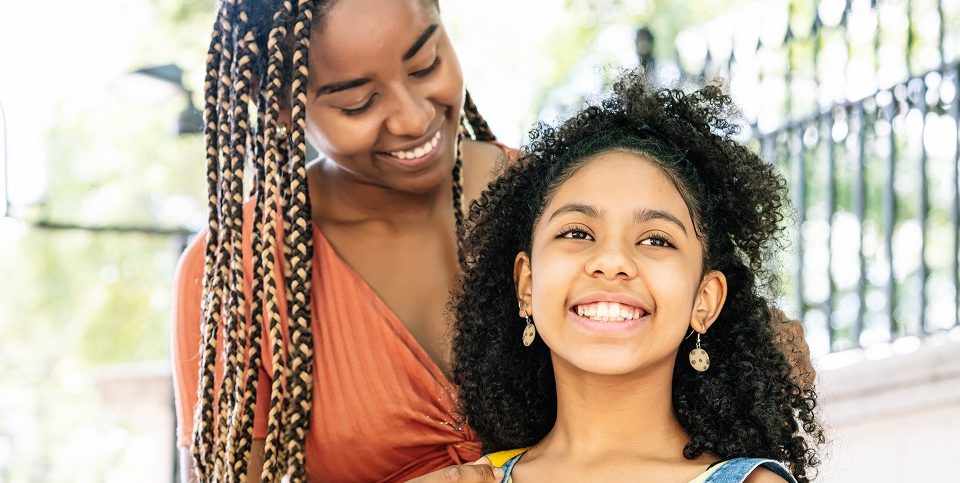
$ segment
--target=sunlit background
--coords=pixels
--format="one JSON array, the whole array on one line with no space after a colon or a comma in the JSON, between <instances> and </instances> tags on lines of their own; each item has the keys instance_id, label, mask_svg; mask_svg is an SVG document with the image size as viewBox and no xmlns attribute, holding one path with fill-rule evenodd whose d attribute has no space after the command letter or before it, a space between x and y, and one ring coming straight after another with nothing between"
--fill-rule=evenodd
<instances>
[{"instance_id":1,"label":"sunlit background","mask_svg":"<svg viewBox=\"0 0 960 483\"><path fill-rule=\"evenodd\" d=\"M742 139L780 168L789 181L795 205L787 246L777 263L783 279L779 304L791 317L803 319L821 380L825 418L832 433L820 481L949 481L952 435L960 434L960 334L958 327L958 147L960 0L767 0L763 1L559 0L465 2L445 0L440 3L474 99L502 142L518 147L534 121L559 119L605 86L621 66L643 65L665 86L688 88L721 79L743 110ZM214 9L214 0L56 0L0 3L0 178L0 482L71 481L173 481L175 472L173 403L169 377L170 285L179 251L205 221L202 137L195 132L204 58Z\"/></svg>"}]
</instances>

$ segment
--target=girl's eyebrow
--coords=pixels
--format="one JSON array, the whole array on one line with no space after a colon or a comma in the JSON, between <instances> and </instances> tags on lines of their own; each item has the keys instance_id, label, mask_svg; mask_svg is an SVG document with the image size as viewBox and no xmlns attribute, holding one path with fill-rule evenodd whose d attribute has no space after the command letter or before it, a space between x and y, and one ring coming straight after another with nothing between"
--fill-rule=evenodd
<instances>
[{"instance_id":1,"label":"girl's eyebrow","mask_svg":"<svg viewBox=\"0 0 960 483\"><path fill-rule=\"evenodd\" d=\"M569 203L560 207L551 214L548 220L549 221L558 216L565 213L569 213L573 212L577 213L581 213L592 218L602 219L604 214L603 212L592 206L580 203Z\"/></svg>"},{"instance_id":2,"label":"girl's eyebrow","mask_svg":"<svg viewBox=\"0 0 960 483\"><path fill-rule=\"evenodd\" d=\"M360 78L328 84L317 88L314 94L314 99L322 95L338 92L362 86L370 82L371 78ZM438 24L432 24L422 33L403 56L404 61L408 60L415 56L435 32L438 28Z\"/></svg>"},{"instance_id":3,"label":"girl's eyebrow","mask_svg":"<svg viewBox=\"0 0 960 483\"><path fill-rule=\"evenodd\" d=\"M671 213L661 210L638 209L634 213L634 223L638 224L653 220L662 220L674 224L682 230L685 236L688 232L680 219Z\"/></svg>"},{"instance_id":4,"label":"girl's eyebrow","mask_svg":"<svg viewBox=\"0 0 960 483\"><path fill-rule=\"evenodd\" d=\"M675 225L686 235L687 231L684 225L680 219L671 213L663 210L653 209L638 209L634 211L633 220L635 224L639 224L653 220L662 220ZM606 212L590 205L579 203L568 203L556 209L550 216L548 221L560 215L567 213L580 213L592 218L603 220Z\"/></svg>"}]
</instances>

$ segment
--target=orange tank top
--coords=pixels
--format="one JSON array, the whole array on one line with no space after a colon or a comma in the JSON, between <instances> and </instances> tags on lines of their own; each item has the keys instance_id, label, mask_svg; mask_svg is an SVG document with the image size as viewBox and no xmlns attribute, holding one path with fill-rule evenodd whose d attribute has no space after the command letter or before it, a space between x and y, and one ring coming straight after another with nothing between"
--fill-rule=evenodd
<instances>
[{"instance_id":1,"label":"orange tank top","mask_svg":"<svg viewBox=\"0 0 960 483\"><path fill-rule=\"evenodd\" d=\"M377 293L341 258L320 231L314 228L312 323L314 346L313 406L306 445L307 472L310 481L404 481L447 466L471 462L481 456L480 445L471 429L458 425L455 388ZM190 444L197 393L200 344L201 292L204 264L204 236L198 236L182 256L176 278L173 329L173 354L177 394L178 442L182 447ZM264 349L255 416L254 439L265 439L270 388L271 360ZM250 301L252 203L245 204L244 254L245 290ZM223 372L218 363L218 376Z\"/></svg>"}]
</instances>

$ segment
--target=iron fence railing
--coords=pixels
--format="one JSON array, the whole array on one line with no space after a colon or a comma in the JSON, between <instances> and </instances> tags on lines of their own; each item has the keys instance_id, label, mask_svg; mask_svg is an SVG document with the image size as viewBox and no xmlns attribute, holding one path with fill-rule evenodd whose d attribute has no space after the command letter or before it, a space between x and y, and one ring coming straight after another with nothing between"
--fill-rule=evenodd
<instances>
[{"instance_id":1,"label":"iron fence railing","mask_svg":"<svg viewBox=\"0 0 960 483\"><path fill-rule=\"evenodd\" d=\"M692 82L723 77L747 120L765 158L779 165L788 182L795 207L792 252L781 257L786 310L803 318L815 352L840 351L960 327L958 184L960 177L960 62L960 2L936 0L786 0L759 3L709 24L686 30L677 39L677 62ZM701 40L706 48L683 49ZM684 52L701 52L698 58Z\"/></svg>"},{"instance_id":2,"label":"iron fence railing","mask_svg":"<svg viewBox=\"0 0 960 483\"><path fill-rule=\"evenodd\" d=\"M838 105L760 136L763 155L777 163L789 180L797 217L794 259L785 263L791 273L789 279L794 306L813 333L825 334L830 350L841 350L960 326L958 267L960 240L958 224L958 149L957 134L960 81L957 63L910 79L864 99Z\"/></svg>"}]
</instances>

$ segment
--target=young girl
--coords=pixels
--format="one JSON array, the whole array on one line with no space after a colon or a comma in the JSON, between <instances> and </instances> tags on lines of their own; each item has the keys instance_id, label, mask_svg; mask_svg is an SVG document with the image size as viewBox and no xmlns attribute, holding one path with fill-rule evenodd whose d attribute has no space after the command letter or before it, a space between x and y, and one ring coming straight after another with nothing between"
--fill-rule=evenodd
<instances>
[{"instance_id":1,"label":"young girl","mask_svg":"<svg viewBox=\"0 0 960 483\"><path fill-rule=\"evenodd\" d=\"M714 86L689 94L667 90L651 92L636 72L622 78L611 97L555 127L538 126L524 156L489 186L469 213L464 248L468 266L455 300L454 379L459 386L461 411L482 442L493 465L503 467L505 482L555 481L750 482L807 481L818 460L814 449L824 438L814 415L816 396L809 382L799 380L775 340L767 309L774 275L765 268L780 233L786 197L784 181L759 157L731 139L738 128L728 120L732 110L730 99Z\"/></svg>"}]
</instances>

